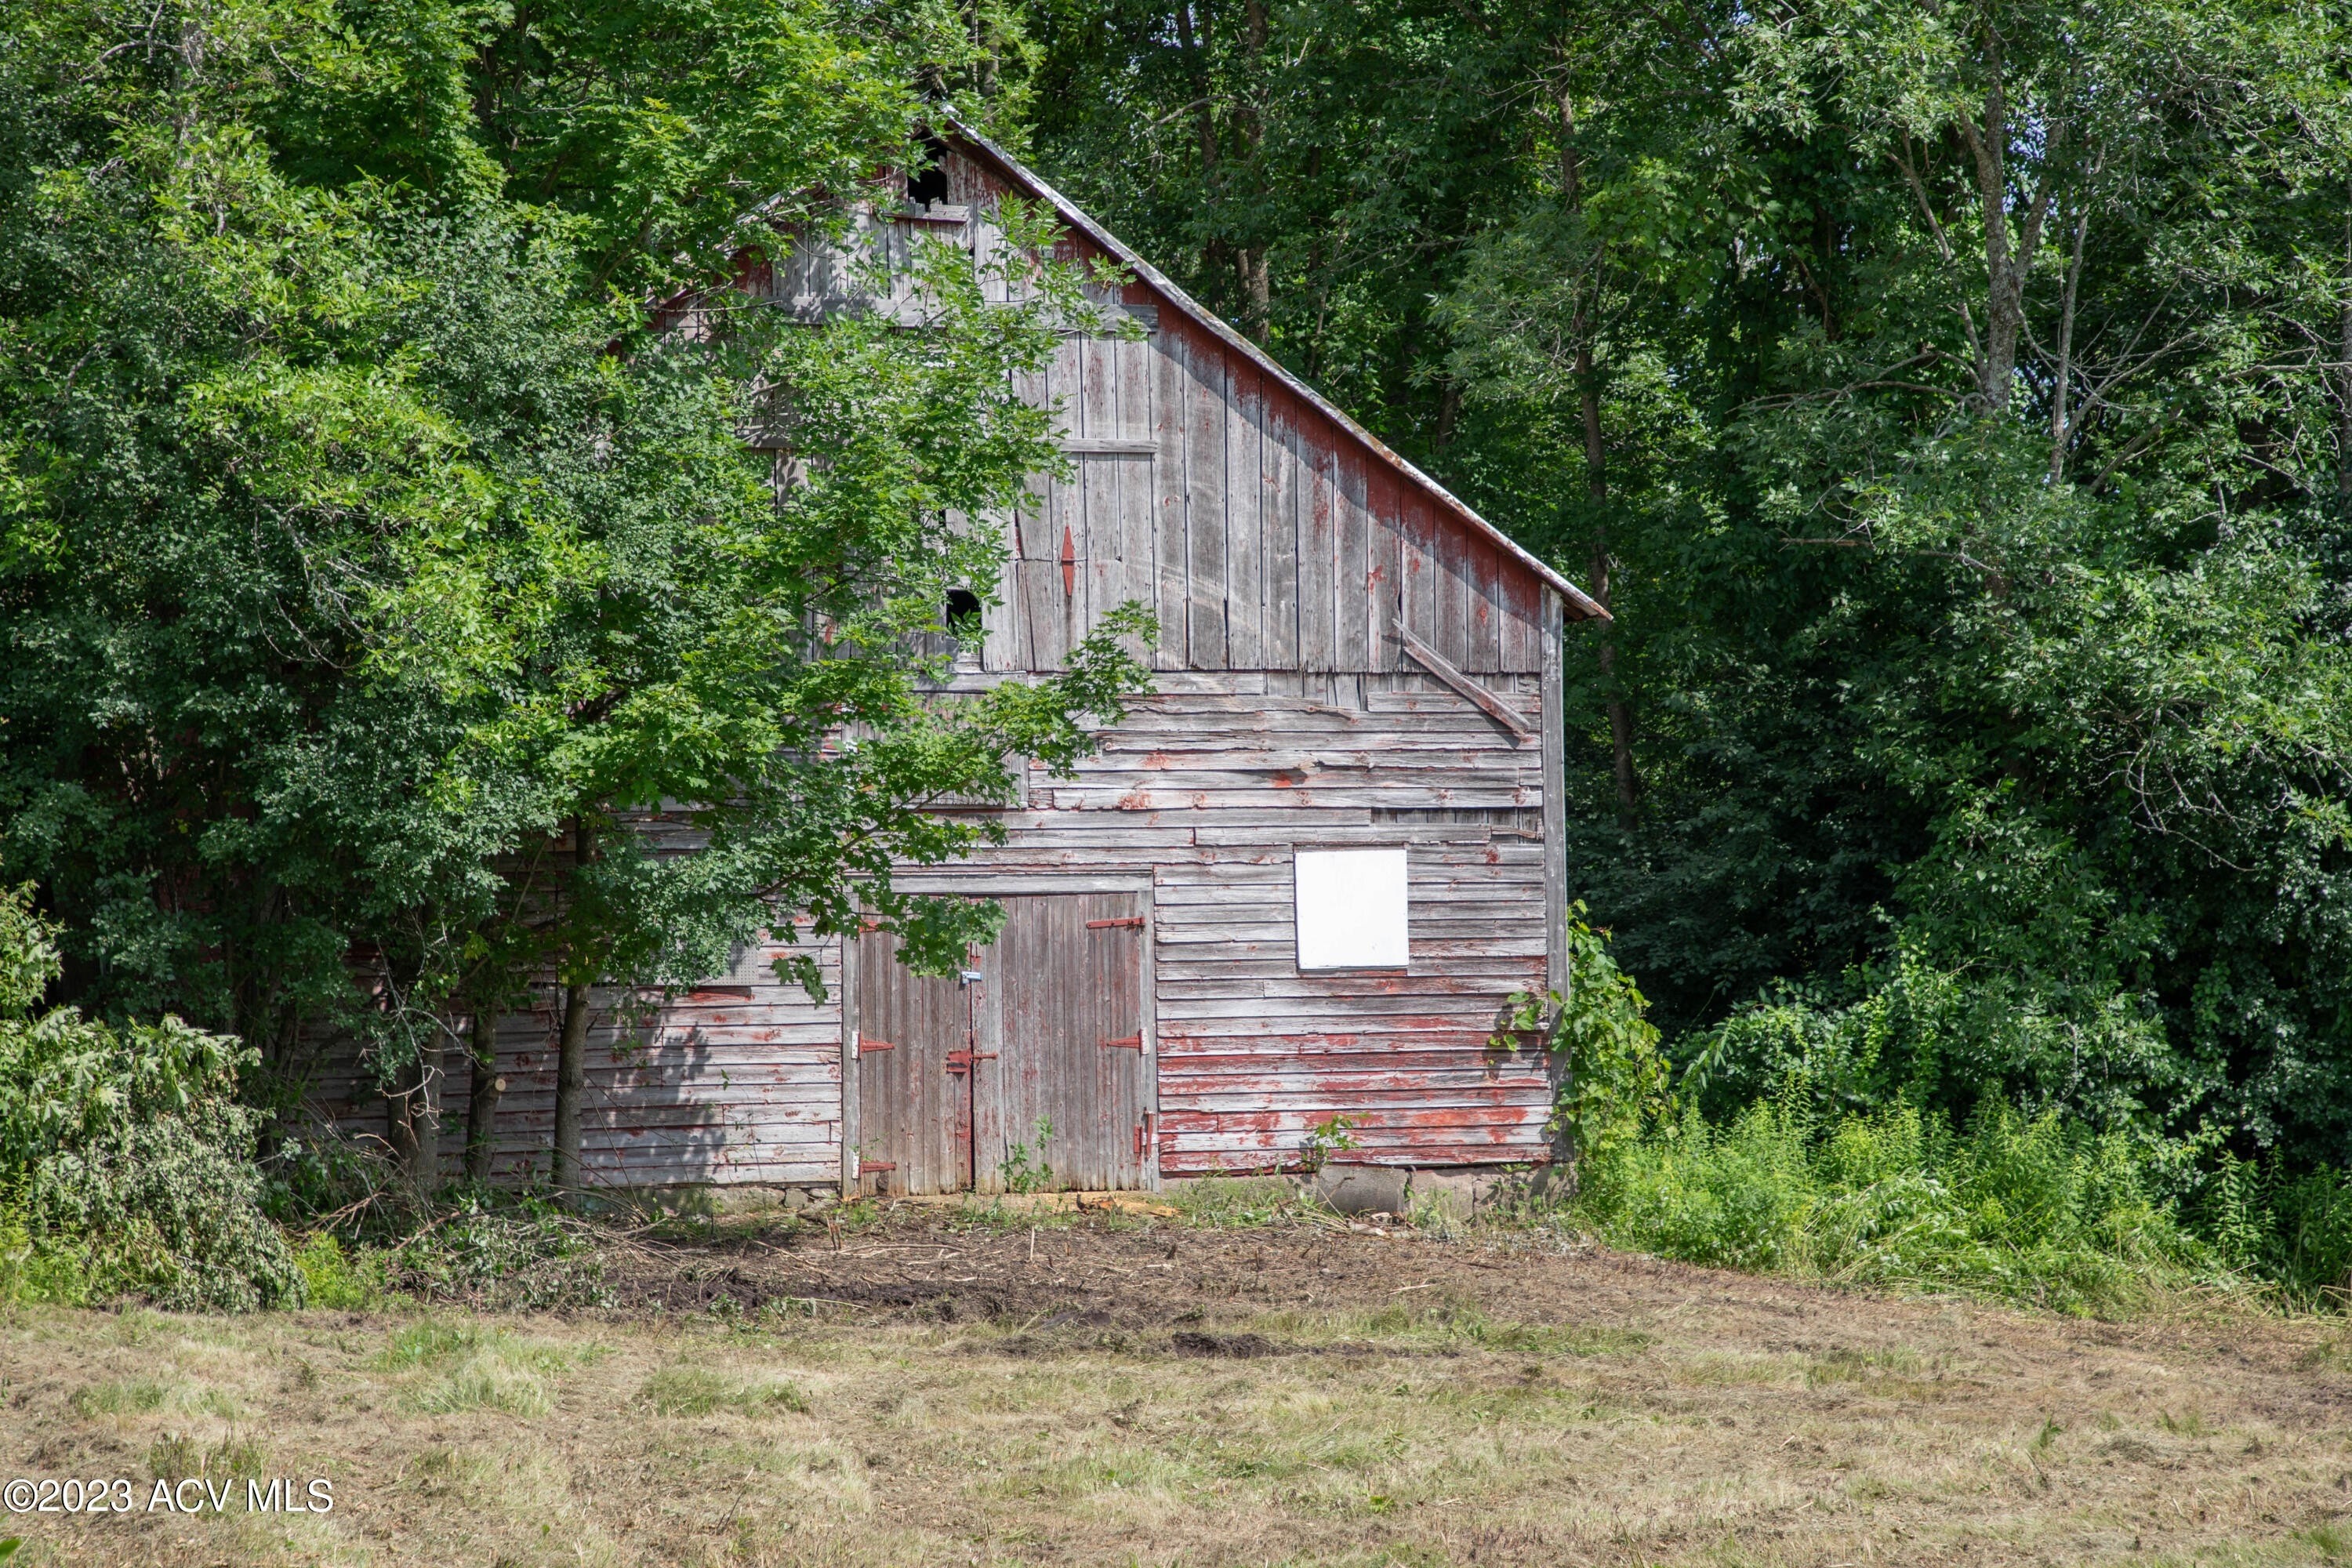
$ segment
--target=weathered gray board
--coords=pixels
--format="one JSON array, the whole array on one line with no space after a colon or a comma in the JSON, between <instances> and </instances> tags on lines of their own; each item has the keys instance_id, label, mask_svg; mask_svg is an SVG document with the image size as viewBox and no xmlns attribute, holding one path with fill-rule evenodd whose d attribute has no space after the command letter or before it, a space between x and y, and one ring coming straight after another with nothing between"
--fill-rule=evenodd
<instances>
[{"instance_id":1,"label":"weathered gray board","mask_svg":"<svg viewBox=\"0 0 2352 1568\"><path fill-rule=\"evenodd\" d=\"M1090 1190L1135 1189L1152 1183L1151 1040L1144 995L1150 900L1139 892L1017 893L1003 897L1007 922L998 942L969 955L970 971L956 977L918 977L896 962L896 938L879 931L860 936L856 964L858 1128L852 1177L874 1193L1004 1192L1035 1181Z\"/></svg>"}]
</instances>

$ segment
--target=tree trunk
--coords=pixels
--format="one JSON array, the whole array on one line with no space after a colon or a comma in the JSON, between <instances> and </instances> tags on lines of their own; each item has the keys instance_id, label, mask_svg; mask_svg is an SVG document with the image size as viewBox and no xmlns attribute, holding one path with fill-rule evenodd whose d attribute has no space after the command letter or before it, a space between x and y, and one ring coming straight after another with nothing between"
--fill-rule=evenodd
<instances>
[{"instance_id":1,"label":"tree trunk","mask_svg":"<svg viewBox=\"0 0 2352 1568\"><path fill-rule=\"evenodd\" d=\"M1572 371L1578 388L1586 464L1587 491L1593 511L1593 542L1587 591L1604 611L1610 608L1612 564L1608 548L1606 456L1596 367L1591 354L1590 305L1581 294L1571 329L1576 344ZM1632 710L1616 680L1616 647L1613 637L1604 633L1596 655L1607 695L1603 705L1611 731L1612 773L1618 825L1628 832L1638 825L1638 781L1632 752L1633 728ZM1580 169L1575 143L1575 121L1571 100L1564 89L1557 101L1562 133L1560 162L1565 203L1570 214L1580 212ZM1599 287L1597 265L1592 287Z\"/></svg>"},{"instance_id":2,"label":"tree trunk","mask_svg":"<svg viewBox=\"0 0 2352 1568\"><path fill-rule=\"evenodd\" d=\"M436 1037L435 1044L420 1047L417 1061L403 1072L399 1089L388 1103L388 1139L410 1183L429 1194L440 1185L438 1152L439 1137L438 1096L442 1052Z\"/></svg>"},{"instance_id":3,"label":"tree trunk","mask_svg":"<svg viewBox=\"0 0 2352 1568\"><path fill-rule=\"evenodd\" d=\"M1254 341L1263 346L1270 340L1270 286L1268 255L1263 247L1240 249L1236 255L1237 271L1244 305L1244 326Z\"/></svg>"},{"instance_id":4,"label":"tree trunk","mask_svg":"<svg viewBox=\"0 0 2352 1568\"><path fill-rule=\"evenodd\" d=\"M1181 50L1192 66L1198 95L1195 111L1195 123L1204 177L1215 169L1220 161L1208 70L1200 39L1195 37L1192 0L1180 0L1175 11Z\"/></svg>"},{"instance_id":5,"label":"tree trunk","mask_svg":"<svg viewBox=\"0 0 2352 1568\"><path fill-rule=\"evenodd\" d=\"M2070 383L2073 366L2071 355L2078 290L2089 212L2086 205L2077 217L2063 293L2058 337L2057 365L2053 384L2052 417L2052 448L2048 479L2054 485L2064 477L2067 447L2072 435L2069 413Z\"/></svg>"},{"instance_id":6,"label":"tree trunk","mask_svg":"<svg viewBox=\"0 0 2352 1568\"><path fill-rule=\"evenodd\" d=\"M2043 149L2047 162L2042 184L2013 235L2008 204L2006 155L2007 113L2002 59L1997 37L1988 36L1986 56L1990 79L1983 102L1981 128L1962 113L1958 125L1976 169L1987 269L1987 320L1983 353L1978 368L1979 397L1989 411L1999 413L2008 407L2023 325L2022 296L2038 248L2053 191L2051 171L2055 165L2063 126L2041 129L2050 144Z\"/></svg>"},{"instance_id":7,"label":"tree trunk","mask_svg":"<svg viewBox=\"0 0 2352 1568\"><path fill-rule=\"evenodd\" d=\"M1270 28L1265 0L1244 0L1244 33L1250 78L1245 81L1233 117L1244 169L1257 165L1263 141L1264 121L1258 95L1263 91L1263 68ZM1265 346L1270 340L1270 284L1268 251L1264 244L1244 244L1236 248L1237 280L1243 305L1243 326L1255 342Z\"/></svg>"},{"instance_id":8,"label":"tree trunk","mask_svg":"<svg viewBox=\"0 0 2352 1568\"><path fill-rule=\"evenodd\" d=\"M1462 398L1462 383L1449 374L1441 384L1437 416L1432 441L1433 449L1441 452L1450 445L1457 424Z\"/></svg>"},{"instance_id":9,"label":"tree trunk","mask_svg":"<svg viewBox=\"0 0 2352 1568\"><path fill-rule=\"evenodd\" d=\"M567 984L558 1058L551 1184L560 1194L575 1195L582 1185L581 1110L586 1085L585 1051L591 1001L591 975L578 966L589 961L587 953L576 947L569 958L575 978ZM575 868L584 869L594 858L592 830L584 816L574 819Z\"/></svg>"},{"instance_id":10,"label":"tree trunk","mask_svg":"<svg viewBox=\"0 0 2352 1568\"><path fill-rule=\"evenodd\" d=\"M465 1164L467 1179L477 1184L488 1183L495 1149L497 1109L505 1081L497 1075L496 1045L497 1016L485 1007L477 1009L471 1023L469 1054L471 1067Z\"/></svg>"},{"instance_id":11,"label":"tree trunk","mask_svg":"<svg viewBox=\"0 0 2352 1568\"><path fill-rule=\"evenodd\" d=\"M581 1109L586 1085L585 1049L592 987L583 983L567 985L558 1058L551 1184L561 1195L575 1194L581 1184Z\"/></svg>"}]
</instances>

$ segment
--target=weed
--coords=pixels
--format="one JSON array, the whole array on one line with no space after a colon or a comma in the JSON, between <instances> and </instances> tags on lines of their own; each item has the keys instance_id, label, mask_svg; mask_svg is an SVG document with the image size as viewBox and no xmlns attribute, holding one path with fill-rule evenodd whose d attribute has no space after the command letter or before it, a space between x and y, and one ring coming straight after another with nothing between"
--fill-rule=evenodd
<instances>
[{"instance_id":1,"label":"weed","mask_svg":"<svg viewBox=\"0 0 2352 1568\"><path fill-rule=\"evenodd\" d=\"M69 1407L82 1416L115 1416L155 1411L163 1406L170 1392L163 1384L144 1380L105 1383L78 1390L68 1399Z\"/></svg>"},{"instance_id":2,"label":"weed","mask_svg":"<svg viewBox=\"0 0 2352 1568\"><path fill-rule=\"evenodd\" d=\"M809 1407L805 1397L790 1384L772 1381L739 1384L704 1368L675 1367L653 1373L639 1391L639 1397L663 1415L700 1415L725 1409L754 1415L780 1411L804 1413Z\"/></svg>"},{"instance_id":3,"label":"weed","mask_svg":"<svg viewBox=\"0 0 2352 1568\"><path fill-rule=\"evenodd\" d=\"M1306 1138L1303 1148L1303 1161L1309 1173L1320 1172L1334 1153L1354 1151L1359 1145L1352 1130L1360 1124L1360 1117L1341 1114L1334 1116L1314 1126Z\"/></svg>"},{"instance_id":4,"label":"weed","mask_svg":"<svg viewBox=\"0 0 2352 1568\"><path fill-rule=\"evenodd\" d=\"M473 1347L482 1338L480 1330L438 1319L430 1319L401 1328L374 1359L377 1366L383 1371L397 1372L446 1361Z\"/></svg>"},{"instance_id":5,"label":"weed","mask_svg":"<svg viewBox=\"0 0 2352 1568\"><path fill-rule=\"evenodd\" d=\"M503 1331L430 1320L401 1329L375 1359L376 1367L387 1373L441 1373L437 1378L411 1389L407 1403L419 1411L441 1415L487 1409L521 1416L543 1415L553 1405L548 1380L578 1358L561 1351L528 1344Z\"/></svg>"},{"instance_id":6,"label":"weed","mask_svg":"<svg viewBox=\"0 0 2352 1568\"><path fill-rule=\"evenodd\" d=\"M386 1269L383 1253L361 1247L347 1252L332 1232L320 1231L305 1239L295 1253L295 1260L304 1278L308 1300L312 1307L338 1310L365 1310L381 1307L386 1293Z\"/></svg>"},{"instance_id":7,"label":"weed","mask_svg":"<svg viewBox=\"0 0 2352 1568\"><path fill-rule=\"evenodd\" d=\"M195 1478L251 1479L264 1478L269 1466L267 1450L257 1439L239 1437L233 1432L208 1447L185 1435L168 1431L150 1446L147 1468L154 1479L169 1482Z\"/></svg>"},{"instance_id":8,"label":"weed","mask_svg":"<svg viewBox=\"0 0 2352 1568\"><path fill-rule=\"evenodd\" d=\"M2318 1525L2301 1531L2296 1538L2312 1546L2327 1563L2337 1563L2352 1559L2352 1531L2331 1525Z\"/></svg>"},{"instance_id":9,"label":"weed","mask_svg":"<svg viewBox=\"0 0 2352 1568\"><path fill-rule=\"evenodd\" d=\"M1578 1213L1614 1244L1700 1263L1855 1283L1957 1289L2080 1314L2111 1315L2140 1309L2157 1290L2194 1282L2205 1259L2200 1246L2144 1189L2135 1151L2121 1136L2095 1135L2051 1116L2032 1121L1995 1105L1959 1136L1907 1106L1878 1116L1847 1116L1822 1133L1796 1099L1757 1104L1727 1127L1707 1122L1695 1110L1589 1163L1578 1198Z\"/></svg>"},{"instance_id":10,"label":"weed","mask_svg":"<svg viewBox=\"0 0 2352 1568\"><path fill-rule=\"evenodd\" d=\"M1045 1152L1053 1132L1051 1119L1041 1117L1036 1121L1032 1134L1036 1145L1034 1164L1031 1148L1026 1142L1014 1142L1006 1159L999 1163L998 1173L1009 1193L1026 1194L1049 1190L1053 1180L1051 1168L1045 1161Z\"/></svg>"},{"instance_id":11,"label":"weed","mask_svg":"<svg viewBox=\"0 0 2352 1568\"><path fill-rule=\"evenodd\" d=\"M1164 1196L1189 1224L1214 1227L1253 1227L1271 1225L1298 1213L1303 1205L1294 1185L1277 1177L1217 1175L1204 1176L1171 1186Z\"/></svg>"}]
</instances>

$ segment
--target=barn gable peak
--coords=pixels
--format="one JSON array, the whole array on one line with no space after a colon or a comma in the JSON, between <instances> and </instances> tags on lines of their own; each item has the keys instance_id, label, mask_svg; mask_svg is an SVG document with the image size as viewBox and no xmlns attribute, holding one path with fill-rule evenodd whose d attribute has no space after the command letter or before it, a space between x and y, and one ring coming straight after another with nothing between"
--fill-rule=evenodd
<instances>
[{"instance_id":1,"label":"barn gable peak","mask_svg":"<svg viewBox=\"0 0 2352 1568\"><path fill-rule=\"evenodd\" d=\"M1052 207L1061 221L1107 253L1171 308L1218 340L1228 351L1244 356L1262 373L1343 431L1368 454L1432 501L1442 518L1471 531L1535 577L1560 599L1568 619L1610 619L1607 610L1573 584L1369 431L1226 321L1192 299L1189 294L1017 158L973 129L950 116L938 126L940 135L967 155L994 165L997 175Z\"/></svg>"}]
</instances>

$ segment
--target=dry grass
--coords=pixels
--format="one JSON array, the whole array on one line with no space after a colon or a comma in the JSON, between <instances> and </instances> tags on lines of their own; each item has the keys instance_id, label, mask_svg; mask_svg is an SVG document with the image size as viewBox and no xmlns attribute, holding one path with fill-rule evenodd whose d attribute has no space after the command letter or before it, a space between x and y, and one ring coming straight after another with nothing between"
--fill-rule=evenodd
<instances>
[{"instance_id":1,"label":"dry grass","mask_svg":"<svg viewBox=\"0 0 2352 1568\"><path fill-rule=\"evenodd\" d=\"M1321 1237L1164 1238L1199 1252L1168 1285L1159 1323L1087 1310L1087 1265L1126 1270L1140 1242L1132 1230L1056 1233L1034 1268L1071 1295L1069 1311L986 1319L842 1310L840 1317L532 1319L436 1313L206 1319L27 1310L0 1321L0 1475L130 1476L143 1505L152 1474L332 1479L331 1514L19 1520L30 1564L420 1564L1601 1563L1819 1564L1873 1563L2318 1563L2352 1561L2352 1349L2329 1324L2244 1317L2096 1326L1956 1303L1842 1296L1610 1257L1510 1254L1376 1237L1336 1254ZM1223 1285L1213 1260L1274 1251L1312 1287L1265 1300Z\"/></svg>"}]
</instances>

